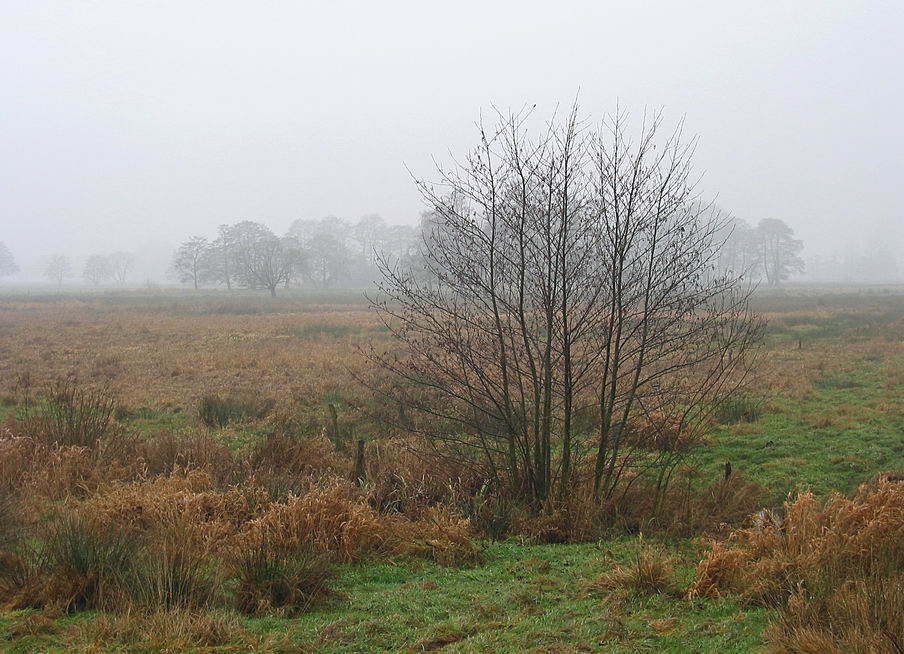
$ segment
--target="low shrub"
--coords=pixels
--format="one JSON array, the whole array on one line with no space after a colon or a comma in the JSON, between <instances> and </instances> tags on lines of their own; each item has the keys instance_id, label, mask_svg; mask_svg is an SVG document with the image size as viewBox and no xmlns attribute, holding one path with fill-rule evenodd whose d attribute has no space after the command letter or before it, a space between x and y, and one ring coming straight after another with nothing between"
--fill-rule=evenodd
<instances>
[{"instance_id":1,"label":"low shrub","mask_svg":"<svg viewBox=\"0 0 904 654\"><path fill-rule=\"evenodd\" d=\"M268 543L287 551L311 549L323 555L345 561L353 561L368 553L381 549L385 536L385 527L380 518L351 483L336 479L329 481L301 496L292 496L284 503L272 503L246 525L242 538L249 548Z\"/></svg>"},{"instance_id":2,"label":"low shrub","mask_svg":"<svg viewBox=\"0 0 904 654\"><path fill-rule=\"evenodd\" d=\"M502 494L492 494L485 484L478 494L472 498L468 508L468 514L472 527L476 533L493 541L503 540L511 533L515 519L516 507L514 503Z\"/></svg>"},{"instance_id":3,"label":"low shrub","mask_svg":"<svg viewBox=\"0 0 904 654\"><path fill-rule=\"evenodd\" d=\"M146 474L150 476L167 476L188 470L200 470L211 476L217 486L240 481L241 473L239 463L231 450L225 445L212 438L208 433L188 433L161 433L143 441L136 448L136 455L144 462Z\"/></svg>"},{"instance_id":4,"label":"low shrub","mask_svg":"<svg viewBox=\"0 0 904 654\"><path fill-rule=\"evenodd\" d=\"M386 551L391 555L401 554L428 558L440 565L449 566L471 565L480 561L481 553L472 540L470 521L442 504L426 508L416 519L399 516L391 516L387 518Z\"/></svg>"},{"instance_id":5,"label":"low shrub","mask_svg":"<svg viewBox=\"0 0 904 654\"><path fill-rule=\"evenodd\" d=\"M80 623L74 628L79 640L91 643L98 649L106 649L116 642L131 651L158 652L181 652L202 649L230 647L242 647L241 651L256 651L260 639L251 636L242 625L239 616L225 612L197 611L176 609L146 612L142 611L125 611L118 613L103 613L88 621Z\"/></svg>"},{"instance_id":6,"label":"low shrub","mask_svg":"<svg viewBox=\"0 0 904 654\"><path fill-rule=\"evenodd\" d=\"M799 592L791 597L777 620L768 626L764 634L768 642L767 651L773 654L900 654L904 648L904 573L890 576L871 574L861 579L847 582L828 594Z\"/></svg>"},{"instance_id":7,"label":"low shrub","mask_svg":"<svg viewBox=\"0 0 904 654\"><path fill-rule=\"evenodd\" d=\"M263 419L273 407L273 402L268 400L261 400L254 398L245 398L234 396L225 397L210 395L206 395L199 401L198 414L203 424L210 428L222 428L234 423L239 423L251 419Z\"/></svg>"},{"instance_id":8,"label":"low shrub","mask_svg":"<svg viewBox=\"0 0 904 654\"><path fill-rule=\"evenodd\" d=\"M222 585L209 577L210 561L194 547L192 535L174 530L162 535L161 542L151 544L142 554L138 562L131 584L132 601L148 610L197 609L207 607L214 600Z\"/></svg>"},{"instance_id":9,"label":"low shrub","mask_svg":"<svg viewBox=\"0 0 904 654\"><path fill-rule=\"evenodd\" d=\"M0 552L19 542L23 534L23 518L21 512L21 501L7 489L0 487Z\"/></svg>"},{"instance_id":10,"label":"low shrub","mask_svg":"<svg viewBox=\"0 0 904 654\"><path fill-rule=\"evenodd\" d=\"M311 606L331 594L328 584L333 575L333 571L323 556L310 549L301 548L289 551L263 542L240 552L233 564L233 573L238 583L234 596L234 606L240 613L256 616L277 612L286 615L295 615L306 611Z\"/></svg>"}]
</instances>

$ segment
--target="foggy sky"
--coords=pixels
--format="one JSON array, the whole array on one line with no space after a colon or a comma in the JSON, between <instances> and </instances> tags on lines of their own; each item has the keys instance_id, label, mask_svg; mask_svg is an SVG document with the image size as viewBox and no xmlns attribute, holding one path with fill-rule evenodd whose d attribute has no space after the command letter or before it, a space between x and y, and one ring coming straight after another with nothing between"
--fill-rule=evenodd
<instances>
[{"instance_id":1,"label":"foggy sky","mask_svg":"<svg viewBox=\"0 0 904 654\"><path fill-rule=\"evenodd\" d=\"M694 160L701 191L752 224L767 216L787 221L807 243L806 255L854 243L893 242L904 264L904 217L900 200L904 167L903 2L628 2L286 2L208 0L72 2L3 0L0 4L0 235L21 264L60 250L73 254L174 245L194 234L213 235L218 224L251 218L282 233L294 219L335 215L351 220L375 211L390 222L413 223L424 206L406 168L429 179L437 161L464 154L476 143L475 123L481 111L532 106L545 118L578 96L584 114L595 121L619 104L638 119L644 107L661 108L669 125L685 116L685 132L700 137Z\"/></svg>"}]
</instances>

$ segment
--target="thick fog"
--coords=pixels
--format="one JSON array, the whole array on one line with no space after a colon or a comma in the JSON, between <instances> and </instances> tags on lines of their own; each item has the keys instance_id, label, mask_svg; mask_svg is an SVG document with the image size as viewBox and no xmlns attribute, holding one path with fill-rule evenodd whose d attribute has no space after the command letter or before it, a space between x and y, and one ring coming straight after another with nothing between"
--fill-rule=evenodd
<instances>
[{"instance_id":1,"label":"thick fog","mask_svg":"<svg viewBox=\"0 0 904 654\"><path fill-rule=\"evenodd\" d=\"M0 5L0 236L22 270L1 283L40 277L50 255L63 252L77 260L95 252L136 252L145 277L161 277L174 248L194 234L216 237L217 225L253 219L283 234L294 221L334 215L353 222L367 214L380 214L387 223L415 224L424 206L410 173L430 178L436 161L464 155L476 142L479 112L532 107L543 119L578 98L583 114L594 121L619 106L639 120L645 107L662 110L667 123L685 119L684 133L700 137L694 158L701 193L752 225L764 218L782 219L805 242L804 257L891 250L904 274L904 215L900 202L904 164L904 87L899 80L904 53L904 3L898 2L448 2L226 2L219 0L68 2L5 0Z\"/></svg>"}]
</instances>

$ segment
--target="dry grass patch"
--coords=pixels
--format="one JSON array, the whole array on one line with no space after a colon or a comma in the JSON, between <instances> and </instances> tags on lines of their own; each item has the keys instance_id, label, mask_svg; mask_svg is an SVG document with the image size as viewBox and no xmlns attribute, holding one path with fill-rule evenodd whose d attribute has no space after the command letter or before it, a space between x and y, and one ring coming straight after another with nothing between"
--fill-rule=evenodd
<instances>
[{"instance_id":1,"label":"dry grass patch","mask_svg":"<svg viewBox=\"0 0 904 654\"><path fill-rule=\"evenodd\" d=\"M589 584L588 589L598 591L610 591L619 590L641 595L669 594L677 592L677 584L674 572L677 561L665 553L661 547L649 543L641 536L630 561L625 565L618 565Z\"/></svg>"},{"instance_id":2,"label":"dry grass patch","mask_svg":"<svg viewBox=\"0 0 904 654\"><path fill-rule=\"evenodd\" d=\"M748 602L783 607L779 618L766 630L770 651L779 654L831 654L845 652L899 654L904 643L904 576L904 484L893 475L884 475L862 486L852 499L836 494L822 504L808 492L785 504L784 517L762 513L753 527L734 532L729 542L714 542L699 564L689 597L712 597L731 593Z\"/></svg>"}]
</instances>

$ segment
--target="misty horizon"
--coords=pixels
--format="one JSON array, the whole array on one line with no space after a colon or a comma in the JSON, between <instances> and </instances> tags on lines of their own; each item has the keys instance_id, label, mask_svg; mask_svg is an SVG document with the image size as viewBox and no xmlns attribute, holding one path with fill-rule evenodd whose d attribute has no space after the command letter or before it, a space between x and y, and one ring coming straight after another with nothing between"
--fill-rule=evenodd
<instances>
[{"instance_id":1,"label":"misty horizon","mask_svg":"<svg viewBox=\"0 0 904 654\"><path fill-rule=\"evenodd\" d=\"M888 79L903 50L897 40L904 8L888 3L767 3L745 10L714 3L636 7L574 3L554 11L542 5L465 3L447 11L411 3L373 4L346 2L314 7L202 2L143 5L105 2L64 6L14 1L3 6L4 96L0 141L4 147L0 240L12 251L22 271L2 283L39 280L45 260L60 251L79 261L94 253L129 251L147 261L143 278L160 280L173 250L190 236L215 234L218 224L257 220L282 235L294 221L334 215L352 222L375 212L391 224L414 225L426 207L412 178L435 179L436 167L467 155L477 142L479 116L532 107L540 123L577 99L583 116L596 123L621 107L638 127L644 111L661 111L667 126L684 121L684 133L699 138L693 160L700 195L752 224L769 217L785 221L805 243L804 258L882 251L896 255L899 279L904 255L904 222L896 198L901 162L903 91Z\"/></svg>"}]
</instances>

